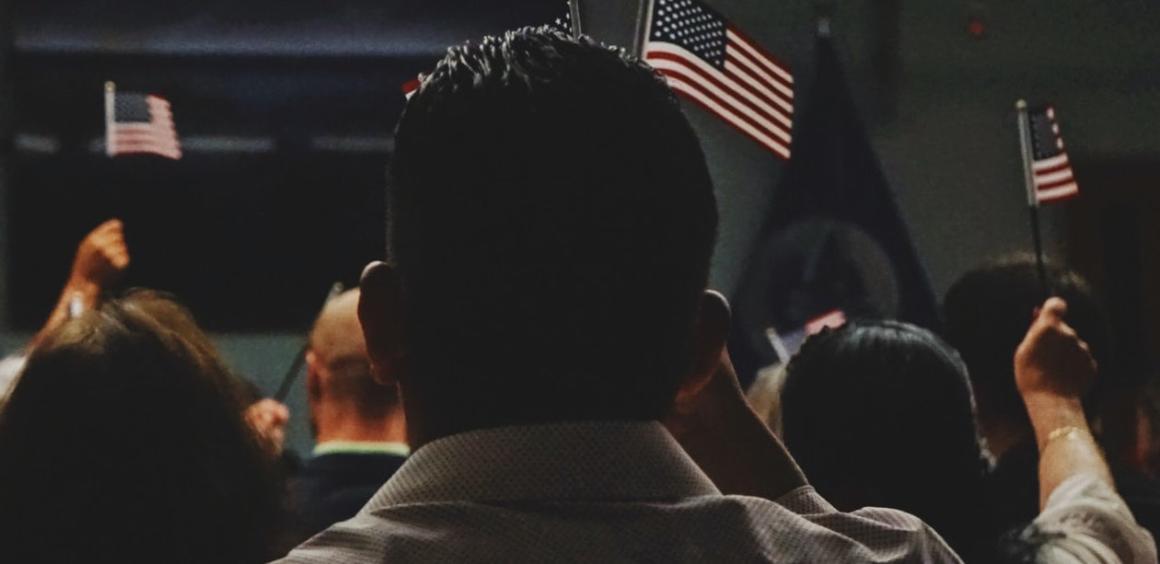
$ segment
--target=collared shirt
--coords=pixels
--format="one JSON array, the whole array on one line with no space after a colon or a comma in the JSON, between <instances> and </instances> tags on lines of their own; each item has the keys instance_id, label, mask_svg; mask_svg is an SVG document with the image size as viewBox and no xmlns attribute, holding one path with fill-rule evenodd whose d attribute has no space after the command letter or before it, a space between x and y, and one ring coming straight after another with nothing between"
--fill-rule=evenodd
<instances>
[{"instance_id":1,"label":"collared shirt","mask_svg":"<svg viewBox=\"0 0 1160 564\"><path fill-rule=\"evenodd\" d=\"M403 443L350 441L328 441L317 445L313 455L290 482L290 505L295 519L294 537L302 541L336 523L355 516L380 488L404 463L409 450Z\"/></svg>"},{"instance_id":2,"label":"collared shirt","mask_svg":"<svg viewBox=\"0 0 1160 564\"><path fill-rule=\"evenodd\" d=\"M1124 501L1107 482L1095 476L1080 474L1067 479L1052 492L1043 510L1033 523L1042 532L1054 537L1040 549L1038 561L1054 564L1157 563L1157 549L1151 534L1139 526Z\"/></svg>"},{"instance_id":3,"label":"collared shirt","mask_svg":"<svg viewBox=\"0 0 1160 564\"><path fill-rule=\"evenodd\" d=\"M959 562L958 558L935 532L916 517L894 510L870 508L848 513L840 513L806 485L774 502L758 498L723 495L659 423L572 423L472 431L440 439L419 448L355 517L321 532L280 563L462 562Z\"/></svg>"},{"instance_id":4,"label":"collared shirt","mask_svg":"<svg viewBox=\"0 0 1160 564\"><path fill-rule=\"evenodd\" d=\"M330 454L389 454L402 457L410 455L410 449L407 444L398 442L362 441L352 441L337 440L318 443L311 452L315 457Z\"/></svg>"}]
</instances>

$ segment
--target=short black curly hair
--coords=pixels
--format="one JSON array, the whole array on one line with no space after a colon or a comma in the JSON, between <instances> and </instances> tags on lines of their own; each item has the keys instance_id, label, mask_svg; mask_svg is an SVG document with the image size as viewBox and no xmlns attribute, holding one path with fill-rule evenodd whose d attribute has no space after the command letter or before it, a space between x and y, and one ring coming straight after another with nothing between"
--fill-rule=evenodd
<instances>
[{"instance_id":1,"label":"short black curly hair","mask_svg":"<svg viewBox=\"0 0 1160 564\"><path fill-rule=\"evenodd\" d=\"M545 28L525 28L451 48L408 102L396 130L396 147L389 170L389 257L399 271L406 294L406 328L414 379L427 398L472 419L468 427L558 420L658 418L669 409L680 376L691 359L691 338L700 294L705 287L718 219L711 182L700 144L671 91L651 68L620 50Z\"/></svg>"}]
</instances>

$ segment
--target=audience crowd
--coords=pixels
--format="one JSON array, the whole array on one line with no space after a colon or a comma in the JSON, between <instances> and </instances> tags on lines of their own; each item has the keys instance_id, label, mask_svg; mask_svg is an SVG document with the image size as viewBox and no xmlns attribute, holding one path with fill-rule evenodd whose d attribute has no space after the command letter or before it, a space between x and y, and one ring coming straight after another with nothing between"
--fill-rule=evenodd
<instances>
[{"instance_id":1,"label":"audience crowd","mask_svg":"<svg viewBox=\"0 0 1160 564\"><path fill-rule=\"evenodd\" d=\"M813 335L772 381L773 398L755 412L738 381L725 346L731 312L724 297L706 287L719 217L702 147L670 90L652 69L624 52L551 30L526 28L451 48L410 99L399 122L388 177L388 261L368 265L359 287L328 300L309 335L305 389L310 412L293 414L230 370L190 312L169 296L152 290L116 290L131 257L121 221L109 220L83 239L56 309L25 349L0 362L0 561L18 563L103 562L292 563L423 562L1156 562L1160 512L1154 387L1134 387L1115 360L1113 339L1098 299L1076 274L1053 266L1047 297L1027 256L990 263L961 277L945 298L943 336L897 320L859 319ZM291 417L308 417L317 445L303 464L285 464L285 426Z\"/></svg>"}]
</instances>

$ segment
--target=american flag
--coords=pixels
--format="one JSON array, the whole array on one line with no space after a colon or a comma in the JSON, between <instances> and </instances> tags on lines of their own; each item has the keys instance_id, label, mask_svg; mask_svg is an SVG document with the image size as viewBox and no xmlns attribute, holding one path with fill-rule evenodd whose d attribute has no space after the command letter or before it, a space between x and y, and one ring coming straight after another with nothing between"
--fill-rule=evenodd
<instances>
[{"instance_id":1,"label":"american flag","mask_svg":"<svg viewBox=\"0 0 1160 564\"><path fill-rule=\"evenodd\" d=\"M406 100L409 100L418 89L423 78L422 73L417 77L409 80L402 85L402 92Z\"/></svg>"},{"instance_id":2,"label":"american flag","mask_svg":"<svg viewBox=\"0 0 1160 564\"><path fill-rule=\"evenodd\" d=\"M571 1L565 2L565 10L563 14L552 21L546 26L570 36L575 37L575 27L572 20L573 16L573 5ZM414 93L418 90L425 75L421 73L419 76L404 83L401 89L405 99L409 100Z\"/></svg>"},{"instance_id":3,"label":"american flag","mask_svg":"<svg viewBox=\"0 0 1160 564\"><path fill-rule=\"evenodd\" d=\"M721 118L782 158L789 159L793 108L793 78L789 68L760 47L713 9L696 0L653 0L643 58L665 76L671 88Z\"/></svg>"},{"instance_id":4,"label":"american flag","mask_svg":"<svg viewBox=\"0 0 1160 564\"><path fill-rule=\"evenodd\" d=\"M169 102L160 96L136 93L117 92L113 83L107 83L105 96L106 116L106 152L109 157L126 154L152 154L175 160L181 158L182 153Z\"/></svg>"},{"instance_id":5,"label":"american flag","mask_svg":"<svg viewBox=\"0 0 1160 564\"><path fill-rule=\"evenodd\" d=\"M806 335L812 335L817 333L826 328L838 328L845 324L847 320L845 313L839 309L834 309L807 322L805 328Z\"/></svg>"},{"instance_id":6,"label":"american flag","mask_svg":"<svg viewBox=\"0 0 1160 564\"><path fill-rule=\"evenodd\" d=\"M1079 193L1061 135L1054 108L1049 105L1038 109L1033 109L1028 112L1030 145L1032 156L1032 177L1037 203L1049 203L1073 197Z\"/></svg>"}]
</instances>

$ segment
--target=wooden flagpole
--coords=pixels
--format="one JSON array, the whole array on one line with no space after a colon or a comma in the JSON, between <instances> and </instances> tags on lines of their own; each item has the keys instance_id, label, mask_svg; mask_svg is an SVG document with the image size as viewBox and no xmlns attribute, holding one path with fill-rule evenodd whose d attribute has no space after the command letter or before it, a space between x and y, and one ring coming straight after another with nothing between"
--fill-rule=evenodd
<instances>
[{"instance_id":1,"label":"wooden flagpole","mask_svg":"<svg viewBox=\"0 0 1160 564\"><path fill-rule=\"evenodd\" d=\"M106 154L110 157L114 156L113 139L113 133L115 118L115 97L116 87L114 81L106 81L104 95L105 115L106 137L105 142Z\"/></svg>"},{"instance_id":2,"label":"wooden flagpole","mask_svg":"<svg viewBox=\"0 0 1160 564\"><path fill-rule=\"evenodd\" d=\"M1052 295L1052 291L1046 270L1045 259L1042 243L1041 229L1039 217L1039 199L1036 191L1032 166L1033 160L1030 135L1030 124L1028 114L1027 103L1022 98L1016 102L1017 120L1020 137L1020 143L1023 165L1028 209L1037 269L1044 299Z\"/></svg>"},{"instance_id":3,"label":"wooden flagpole","mask_svg":"<svg viewBox=\"0 0 1160 564\"><path fill-rule=\"evenodd\" d=\"M651 21L654 7L653 6L654 0L639 0L636 27L636 36L634 42L635 56L643 58L645 46L648 42L651 31Z\"/></svg>"},{"instance_id":4,"label":"wooden flagpole","mask_svg":"<svg viewBox=\"0 0 1160 564\"><path fill-rule=\"evenodd\" d=\"M581 21L580 0L568 0L569 14L571 21L571 36L575 39L579 38L583 33Z\"/></svg>"}]
</instances>

